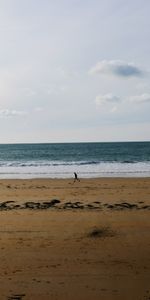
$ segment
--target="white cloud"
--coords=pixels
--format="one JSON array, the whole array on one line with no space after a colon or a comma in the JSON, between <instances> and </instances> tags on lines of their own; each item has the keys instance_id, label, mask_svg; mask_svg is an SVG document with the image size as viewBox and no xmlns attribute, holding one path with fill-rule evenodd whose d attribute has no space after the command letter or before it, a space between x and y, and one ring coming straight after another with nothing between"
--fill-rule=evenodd
<instances>
[{"instance_id":1,"label":"white cloud","mask_svg":"<svg viewBox=\"0 0 150 300\"><path fill-rule=\"evenodd\" d=\"M142 93L144 94L129 97L129 101L132 102L137 103L141 103L150 102L150 94L148 93Z\"/></svg>"},{"instance_id":2,"label":"white cloud","mask_svg":"<svg viewBox=\"0 0 150 300\"><path fill-rule=\"evenodd\" d=\"M0 117L9 117L22 116L27 114L28 113L24 111L14 110L5 109L1 109L0 112Z\"/></svg>"},{"instance_id":3,"label":"white cloud","mask_svg":"<svg viewBox=\"0 0 150 300\"><path fill-rule=\"evenodd\" d=\"M110 94L107 94L103 95L98 95L95 100L96 104L98 105L102 105L108 103L116 103L121 101L120 98L114 95Z\"/></svg>"},{"instance_id":4,"label":"white cloud","mask_svg":"<svg viewBox=\"0 0 150 300\"><path fill-rule=\"evenodd\" d=\"M109 60L111 61L105 60L103 60L99 62L88 72L91 74L97 74L95 73L104 74L110 74L121 77L138 77L143 75L143 72L141 68L130 62L129 63L124 61L118 60Z\"/></svg>"},{"instance_id":5,"label":"white cloud","mask_svg":"<svg viewBox=\"0 0 150 300\"><path fill-rule=\"evenodd\" d=\"M110 94L100 95L96 96L96 97L95 101L97 106L101 106L103 105L110 104L125 103L135 103L140 104L148 102L150 102L150 94L148 93L144 93L140 95L135 95L127 97L123 97L121 98L117 96L113 95L109 93ZM111 110L111 112L112 112L116 111L117 107L118 106L114 105Z\"/></svg>"},{"instance_id":6,"label":"white cloud","mask_svg":"<svg viewBox=\"0 0 150 300\"><path fill-rule=\"evenodd\" d=\"M110 112L113 113L115 113L117 110L118 109L116 105L114 106L113 106Z\"/></svg>"}]
</instances>

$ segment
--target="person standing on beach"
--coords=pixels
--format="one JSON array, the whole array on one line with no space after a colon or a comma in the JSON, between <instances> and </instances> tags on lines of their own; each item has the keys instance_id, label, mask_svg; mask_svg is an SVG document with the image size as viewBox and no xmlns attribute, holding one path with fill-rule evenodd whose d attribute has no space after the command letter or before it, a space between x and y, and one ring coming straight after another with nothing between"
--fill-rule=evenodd
<instances>
[{"instance_id":1,"label":"person standing on beach","mask_svg":"<svg viewBox=\"0 0 150 300\"><path fill-rule=\"evenodd\" d=\"M78 177L76 172L74 172L74 177L75 175L74 179L74 183L76 181L80 181Z\"/></svg>"}]
</instances>

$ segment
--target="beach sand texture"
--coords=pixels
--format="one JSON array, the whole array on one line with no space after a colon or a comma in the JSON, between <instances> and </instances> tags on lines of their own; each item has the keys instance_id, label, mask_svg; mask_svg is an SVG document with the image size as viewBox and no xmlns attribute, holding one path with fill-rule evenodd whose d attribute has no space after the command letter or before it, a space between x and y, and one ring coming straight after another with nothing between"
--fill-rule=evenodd
<instances>
[{"instance_id":1,"label":"beach sand texture","mask_svg":"<svg viewBox=\"0 0 150 300\"><path fill-rule=\"evenodd\" d=\"M79 182L73 183L73 179L64 179L0 180L0 255L1 259L0 270L0 299L47 300L53 299L64 300L150 300L150 178L101 178L99 179L83 179Z\"/></svg>"}]
</instances>

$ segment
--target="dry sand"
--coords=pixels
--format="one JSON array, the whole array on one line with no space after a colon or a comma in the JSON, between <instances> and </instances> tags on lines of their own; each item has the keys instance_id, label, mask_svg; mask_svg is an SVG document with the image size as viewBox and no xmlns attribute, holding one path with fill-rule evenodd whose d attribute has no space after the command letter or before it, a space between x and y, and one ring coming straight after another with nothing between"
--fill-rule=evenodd
<instances>
[{"instance_id":1,"label":"dry sand","mask_svg":"<svg viewBox=\"0 0 150 300\"><path fill-rule=\"evenodd\" d=\"M150 178L126 179L99 178L101 179L84 179L73 184L73 180L50 180L46 179L26 180L0 180L0 279L0 299L47 300L134 300L150 300Z\"/></svg>"}]
</instances>

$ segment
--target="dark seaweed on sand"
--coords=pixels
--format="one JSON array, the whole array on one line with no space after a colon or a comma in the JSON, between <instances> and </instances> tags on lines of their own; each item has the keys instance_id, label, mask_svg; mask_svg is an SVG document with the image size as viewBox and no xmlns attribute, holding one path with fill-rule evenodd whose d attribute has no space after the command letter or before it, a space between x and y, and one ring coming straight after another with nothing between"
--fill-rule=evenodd
<instances>
[{"instance_id":1,"label":"dark seaweed on sand","mask_svg":"<svg viewBox=\"0 0 150 300\"><path fill-rule=\"evenodd\" d=\"M96 227L94 228L88 233L88 237L95 238L100 238L113 237L115 234L114 230L113 232L109 227L104 227L100 228Z\"/></svg>"}]
</instances>

